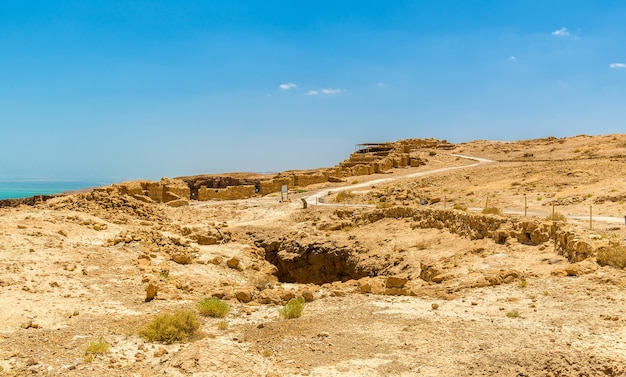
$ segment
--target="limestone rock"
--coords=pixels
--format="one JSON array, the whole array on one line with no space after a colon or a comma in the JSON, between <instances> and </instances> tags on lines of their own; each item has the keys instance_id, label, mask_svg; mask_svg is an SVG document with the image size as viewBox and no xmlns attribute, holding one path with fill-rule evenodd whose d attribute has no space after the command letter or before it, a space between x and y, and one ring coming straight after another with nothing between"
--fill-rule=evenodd
<instances>
[{"instance_id":1,"label":"limestone rock","mask_svg":"<svg viewBox=\"0 0 626 377\"><path fill-rule=\"evenodd\" d=\"M236 257L233 257L228 260L227 261L227 265L229 268L236 269L241 269L240 263L240 259Z\"/></svg>"},{"instance_id":2,"label":"limestone rock","mask_svg":"<svg viewBox=\"0 0 626 377\"><path fill-rule=\"evenodd\" d=\"M241 288L235 291L235 296L240 302L247 303L253 300L254 289L250 287L246 287L248 288Z\"/></svg>"},{"instance_id":3,"label":"limestone rock","mask_svg":"<svg viewBox=\"0 0 626 377\"><path fill-rule=\"evenodd\" d=\"M146 297L145 301L147 302L151 301L156 298L158 291L158 287L155 282L150 282L146 288Z\"/></svg>"},{"instance_id":4,"label":"limestone rock","mask_svg":"<svg viewBox=\"0 0 626 377\"><path fill-rule=\"evenodd\" d=\"M555 275L562 276L579 276L592 273L598 270L599 266L595 262L591 260L585 260L580 262L574 263L567 266L560 267L551 272Z\"/></svg>"},{"instance_id":5,"label":"limestone rock","mask_svg":"<svg viewBox=\"0 0 626 377\"><path fill-rule=\"evenodd\" d=\"M405 286L409 279L404 277L396 276L388 276L386 282L386 287L389 288L401 288Z\"/></svg>"}]
</instances>

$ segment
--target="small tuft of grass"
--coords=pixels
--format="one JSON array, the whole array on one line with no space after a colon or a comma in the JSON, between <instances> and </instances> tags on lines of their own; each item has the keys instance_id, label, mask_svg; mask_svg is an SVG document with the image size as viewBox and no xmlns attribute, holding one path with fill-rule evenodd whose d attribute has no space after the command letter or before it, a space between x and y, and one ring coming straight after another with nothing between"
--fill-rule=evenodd
<instances>
[{"instance_id":1,"label":"small tuft of grass","mask_svg":"<svg viewBox=\"0 0 626 377\"><path fill-rule=\"evenodd\" d=\"M486 207L482 209L482 214L486 214L501 215L502 213L500 209L496 207Z\"/></svg>"},{"instance_id":2,"label":"small tuft of grass","mask_svg":"<svg viewBox=\"0 0 626 377\"><path fill-rule=\"evenodd\" d=\"M279 310L279 315L283 318L288 319L292 319L301 317L305 306L305 300L302 296L297 298L292 298L284 307Z\"/></svg>"},{"instance_id":3,"label":"small tuft of grass","mask_svg":"<svg viewBox=\"0 0 626 377\"><path fill-rule=\"evenodd\" d=\"M175 342L184 341L196 331L200 327L199 322L195 314L190 311L179 311L173 314L162 314L155 317L154 319L139 330L139 335L148 341L153 342L161 342L166 344L170 344Z\"/></svg>"},{"instance_id":4,"label":"small tuft of grass","mask_svg":"<svg viewBox=\"0 0 626 377\"><path fill-rule=\"evenodd\" d=\"M567 222L567 218L562 214L558 212L553 213L555 214L551 214L545 218L547 219L545 220L553 221Z\"/></svg>"},{"instance_id":5,"label":"small tuft of grass","mask_svg":"<svg viewBox=\"0 0 626 377\"><path fill-rule=\"evenodd\" d=\"M265 349L261 352L262 356L263 356L267 358L268 357L272 356L272 351L268 349Z\"/></svg>"},{"instance_id":6,"label":"small tuft of grass","mask_svg":"<svg viewBox=\"0 0 626 377\"><path fill-rule=\"evenodd\" d=\"M84 357L84 361L88 363L92 362L97 355L107 354L110 350L110 346L107 342L102 339L89 343L86 349Z\"/></svg>"},{"instance_id":7,"label":"small tuft of grass","mask_svg":"<svg viewBox=\"0 0 626 377\"><path fill-rule=\"evenodd\" d=\"M429 154L429 156L433 156L437 155L437 152L435 151L430 151Z\"/></svg>"},{"instance_id":8,"label":"small tuft of grass","mask_svg":"<svg viewBox=\"0 0 626 377\"><path fill-rule=\"evenodd\" d=\"M220 321L217 325L217 329L220 330L227 330L228 328L228 322L224 320L222 321Z\"/></svg>"},{"instance_id":9,"label":"small tuft of grass","mask_svg":"<svg viewBox=\"0 0 626 377\"><path fill-rule=\"evenodd\" d=\"M199 311L201 315L213 317L218 318L223 318L229 313L230 309L227 303L215 297L207 298L200 301L197 305Z\"/></svg>"},{"instance_id":10,"label":"small tuft of grass","mask_svg":"<svg viewBox=\"0 0 626 377\"><path fill-rule=\"evenodd\" d=\"M527 287L528 284L526 280L520 280L518 284L518 285L520 288L524 288Z\"/></svg>"},{"instance_id":11,"label":"small tuft of grass","mask_svg":"<svg viewBox=\"0 0 626 377\"><path fill-rule=\"evenodd\" d=\"M350 183L352 184L355 185L353 184L357 184L360 182L358 180L354 180Z\"/></svg>"},{"instance_id":12,"label":"small tuft of grass","mask_svg":"<svg viewBox=\"0 0 626 377\"><path fill-rule=\"evenodd\" d=\"M342 202L346 201L355 197L355 196L356 195L349 191L341 191L336 195L335 200L335 202Z\"/></svg>"},{"instance_id":13,"label":"small tuft of grass","mask_svg":"<svg viewBox=\"0 0 626 377\"><path fill-rule=\"evenodd\" d=\"M506 316L510 318L519 318L521 315L519 311L518 310L514 310L506 313Z\"/></svg>"}]
</instances>

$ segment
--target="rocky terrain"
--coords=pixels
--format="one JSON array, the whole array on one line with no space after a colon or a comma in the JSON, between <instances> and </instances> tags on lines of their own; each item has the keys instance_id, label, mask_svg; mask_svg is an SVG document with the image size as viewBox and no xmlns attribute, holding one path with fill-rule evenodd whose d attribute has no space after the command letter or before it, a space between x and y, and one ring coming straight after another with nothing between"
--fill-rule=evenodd
<instances>
[{"instance_id":1,"label":"rocky terrain","mask_svg":"<svg viewBox=\"0 0 626 377\"><path fill-rule=\"evenodd\" d=\"M0 376L474 376L626 376L626 170L626 135L582 136L509 142L477 141L460 144L415 139L382 145L354 156L335 167L311 172L282 173L274 177L239 174L236 178L203 176L153 182L139 181L0 208ZM158 314L187 310L198 313L197 302L214 296L229 304L230 311L224 319L198 316L200 328L186 340L169 344L147 341L138 332ZM278 312L292 297L307 301L302 316L291 320L280 317ZM221 189L224 197L245 191L246 199L212 200L208 192ZM291 183L287 198L275 191L285 182ZM89 347L98 341L109 346L97 353ZM207 200L194 200L201 193Z\"/></svg>"}]
</instances>

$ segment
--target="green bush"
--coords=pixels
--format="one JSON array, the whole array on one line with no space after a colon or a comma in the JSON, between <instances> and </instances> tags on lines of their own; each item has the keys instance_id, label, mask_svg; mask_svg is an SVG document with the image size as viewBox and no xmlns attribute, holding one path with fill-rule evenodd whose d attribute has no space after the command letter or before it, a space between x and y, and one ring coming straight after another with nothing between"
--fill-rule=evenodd
<instances>
[{"instance_id":1,"label":"green bush","mask_svg":"<svg viewBox=\"0 0 626 377\"><path fill-rule=\"evenodd\" d=\"M224 318L228 314L230 309L227 303L217 298L212 297L210 298L206 298L201 301L197 304L198 309L201 315L213 317L218 318Z\"/></svg>"},{"instance_id":2,"label":"green bush","mask_svg":"<svg viewBox=\"0 0 626 377\"><path fill-rule=\"evenodd\" d=\"M156 317L139 331L139 335L145 339L152 342L162 342L166 344L170 344L176 342L185 340L199 328L199 322L195 314L190 311L179 311L173 314L161 314Z\"/></svg>"},{"instance_id":3,"label":"green bush","mask_svg":"<svg viewBox=\"0 0 626 377\"><path fill-rule=\"evenodd\" d=\"M297 318L301 317L305 306L305 301L303 297L299 297L290 300L283 308L279 310L279 313L282 318L289 319Z\"/></svg>"}]
</instances>

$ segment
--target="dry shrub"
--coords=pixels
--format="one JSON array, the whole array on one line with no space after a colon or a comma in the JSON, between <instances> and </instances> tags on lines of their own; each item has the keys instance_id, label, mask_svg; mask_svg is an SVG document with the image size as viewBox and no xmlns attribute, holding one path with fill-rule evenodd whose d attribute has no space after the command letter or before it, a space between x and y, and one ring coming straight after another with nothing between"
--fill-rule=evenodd
<instances>
[{"instance_id":1,"label":"dry shrub","mask_svg":"<svg viewBox=\"0 0 626 377\"><path fill-rule=\"evenodd\" d=\"M163 314L156 317L139 331L139 335L145 339L152 342L161 342L168 344L185 340L199 328L199 322L195 314L190 311L179 311L173 314Z\"/></svg>"},{"instance_id":2,"label":"dry shrub","mask_svg":"<svg viewBox=\"0 0 626 377\"><path fill-rule=\"evenodd\" d=\"M98 341L90 342L87 347L85 352L84 359L85 362L91 362L94 360L95 356L108 353L110 350L110 344L101 339Z\"/></svg>"},{"instance_id":3,"label":"dry shrub","mask_svg":"<svg viewBox=\"0 0 626 377\"><path fill-rule=\"evenodd\" d=\"M626 246L620 245L609 245L609 246L600 248L597 253L597 263L602 266L610 266L620 268L626 268Z\"/></svg>"},{"instance_id":4,"label":"dry shrub","mask_svg":"<svg viewBox=\"0 0 626 377\"><path fill-rule=\"evenodd\" d=\"M567 222L566 216L558 212L554 212L554 213L546 217L546 220L553 221Z\"/></svg>"},{"instance_id":5,"label":"dry shrub","mask_svg":"<svg viewBox=\"0 0 626 377\"><path fill-rule=\"evenodd\" d=\"M501 215L502 213L500 209L496 207L486 207L482 209L482 214L486 214Z\"/></svg>"},{"instance_id":6,"label":"dry shrub","mask_svg":"<svg viewBox=\"0 0 626 377\"><path fill-rule=\"evenodd\" d=\"M342 202L346 201L355 197L355 194L349 191L341 191L336 195L335 202Z\"/></svg>"}]
</instances>

